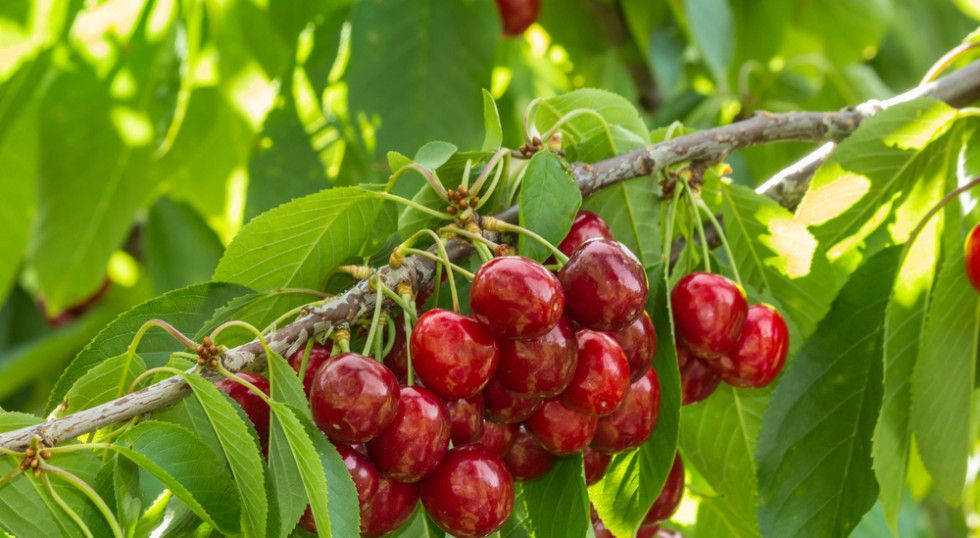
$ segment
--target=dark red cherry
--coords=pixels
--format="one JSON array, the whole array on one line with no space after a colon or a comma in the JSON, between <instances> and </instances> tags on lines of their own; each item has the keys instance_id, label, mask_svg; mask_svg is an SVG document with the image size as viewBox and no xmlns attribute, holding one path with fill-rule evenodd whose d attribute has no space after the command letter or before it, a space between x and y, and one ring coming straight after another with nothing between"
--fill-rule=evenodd
<instances>
[{"instance_id":1,"label":"dark red cherry","mask_svg":"<svg viewBox=\"0 0 980 538\"><path fill-rule=\"evenodd\" d=\"M543 400L536 398L526 398L518 395L506 389L498 379L494 376L483 391L484 401L484 415L490 421L502 423L516 423L527 419L541 404Z\"/></svg>"},{"instance_id":2,"label":"dark red cherry","mask_svg":"<svg viewBox=\"0 0 980 538\"><path fill-rule=\"evenodd\" d=\"M396 529L406 522L414 511L419 499L418 486L413 483L404 483L382 476L379 481L378 489L371 503L360 512L360 525L361 535L365 537L381 537Z\"/></svg>"},{"instance_id":3,"label":"dark red cherry","mask_svg":"<svg viewBox=\"0 0 980 538\"><path fill-rule=\"evenodd\" d=\"M541 336L526 340L500 340L500 359L495 376L505 388L520 395L528 397L550 397L561 393L568 385L575 371L577 348L575 333L569 320L563 315L557 324L548 332Z\"/></svg>"},{"instance_id":4,"label":"dark red cherry","mask_svg":"<svg viewBox=\"0 0 980 538\"><path fill-rule=\"evenodd\" d=\"M447 450L450 436L450 425L448 413L442 400L429 390L417 386L401 387L395 418L387 428L367 444L368 452L380 473L402 482L414 482L426 477L433 472L442 460Z\"/></svg>"},{"instance_id":5,"label":"dark red cherry","mask_svg":"<svg viewBox=\"0 0 980 538\"><path fill-rule=\"evenodd\" d=\"M521 35L537 19L540 9L540 0L495 0L501 19L503 27L502 28L503 35L512 37Z\"/></svg>"},{"instance_id":6,"label":"dark red cherry","mask_svg":"<svg viewBox=\"0 0 980 538\"><path fill-rule=\"evenodd\" d=\"M604 333L585 329L576 334L578 348L576 369L571 381L565 391L560 396L563 402L569 409L591 416L604 416L613 412L621 403L628 389L630 375L628 362L619 344L611 337Z\"/></svg>"},{"instance_id":7,"label":"dark red cherry","mask_svg":"<svg viewBox=\"0 0 980 538\"><path fill-rule=\"evenodd\" d=\"M453 400L446 402L451 424L451 439L454 446L477 442L481 435L484 421L484 398L481 392L469 398Z\"/></svg>"},{"instance_id":8,"label":"dark red cherry","mask_svg":"<svg viewBox=\"0 0 980 538\"><path fill-rule=\"evenodd\" d=\"M317 370L311 386L310 404L314 422L331 440L343 442L362 442L372 439L391 423L398 408L398 386L394 375L380 363L370 358L354 353L344 353L333 357Z\"/></svg>"},{"instance_id":9,"label":"dark red cherry","mask_svg":"<svg viewBox=\"0 0 980 538\"><path fill-rule=\"evenodd\" d=\"M588 239L595 238L613 239L613 235L607 223L599 216L589 211L583 210L578 212L573 221L568 233L558 246L559 250L567 256L570 256L579 245Z\"/></svg>"},{"instance_id":10,"label":"dark red cherry","mask_svg":"<svg viewBox=\"0 0 980 538\"><path fill-rule=\"evenodd\" d=\"M607 333L619 343L625 354L630 367L630 381L634 382L641 378L652 365L657 349L657 339L654 326L648 314L644 311L632 325L620 331L611 331Z\"/></svg>"},{"instance_id":11,"label":"dark red cherry","mask_svg":"<svg viewBox=\"0 0 980 538\"><path fill-rule=\"evenodd\" d=\"M588 447L584 449L583 455L586 483L587 485L591 485L599 481L607 472L611 462L612 456L607 454L603 454Z\"/></svg>"},{"instance_id":12,"label":"dark red cherry","mask_svg":"<svg viewBox=\"0 0 980 538\"><path fill-rule=\"evenodd\" d=\"M230 379L223 379L215 383L216 388L228 394L244 411L255 427L263 452L267 452L270 414L270 409L267 403L259 396L243 385ZM271 394L269 380L255 373L242 371L234 375L250 383L267 395Z\"/></svg>"},{"instance_id":13,"label":"dark red cherry","mask_svg":"<svg viewBox=\"0 0 980 538\"><path fill-rule=\"evenodd\" d=\"M590 445L595 450L611 454L638 447L644 443L652 433L658 419L660 404L660 388L657 376L653 368L648 368L648 373L632 384L621 405L611 414L600 418L596 432Z\"/></svg>"},{"instance_id":14,"label":"dark red cherry","mask_svg":"<svg viewBox=\"0 0 980 538\"><path fill-rule=\"evenodd\" d=\"M749 308L746 320L735 347L718 359L709 362L715 373L724 381L730 385L743 388L761 388L772 382L781 370L787 354L789 338L788 328L783 318L775 308L764 304L757 304Z\"/></svg>"},{"instance_id":15,"label":"dark red cherry","mask_svg":"<svg viewBox=\"0 0 980 538\"><path fill-rule=\"evenodd\" d=\"M551 398L544 401L540 408L536 411L526 420L524 425L526 429L544 448L557 455L561 456L574 454L581 451L590 443L596 429L599 418L582 414L567 408L559 398Z\"/></svg>"},{"instance_id":16,"label":"dark red cherry","mask_svg":"<svg viewBox=\"0 0 980 538\"><path fill-rule=\"evenodd\" d=\"M622 330L631 325L643 311L648 297L647 281L641 262L624 246L615 240L594 238L583 242L573 253L558 275L565 292L566 314L586 328L604 331Z\"/></svg>"},{"instance_id":17,"label":"dark red cherry","mask_svg":"<svg viewBox=\"0 0 980 538\"><path fill-rule=\"evenodd\" d=\"M684 467L679 453L677 453L663 488L646 515L643 520L642 525L649 525L658 524L669 519L677 509L683 496L684 484Z\"/></svg>"},{"instance_id":18,"label":"dark red cherry","mask_svg":"<svg viewBox=\"0 0 980 538\"><path fill-rule=\"evenodd\" d=\"M490 332L475 319L442 309L432 309L421 315L412 331L410 342L411 358L415 373L426 387L446 399L470 398L485 386L496 369L499 358L499 351L496 340Z\"/></svg>"},{"instance_id":19,"label":"dark red cherry","mask_svg":"<svg viewBox=\"0 0 980 538\"><path fill-rule=\"evenodd\" d=\"M682 277L671 292L671 304L675 328L680 341L693 353L703 358L713 359L732 349L737 341L747 314L748 306L744 291L734 282L723 276L711 273L695 272Z\"/></svg>"},{"instance_id":20,"label":"dark red cherry","mask_svg":"<svg viewBox=\"0 0 980 538\"><path fill-rule=\"evenodd\" d=\"M354 483L357 494L360 512L363 512L371 502L379 487L380 475L372 462L365 456L346 444L340 443L333 444L342 458ZM309 505L299 521L300 527L314 534L318 531Z\"/></svg>"},{"instance_id":21,"label":"dark red cherry","mask_svg":"<svg viewBox=\"0 0 980 538\"><path fill-rule=\"evenodd\" d=\"M529 434L522 428L518 433L513 445L503 459L512 476L514 481L530 481L545 475L552 467L556 460L556 456L546 450Z\"/></svg>"},{"instance_id":22,"label":"dark red cherry","mask_svg":"<svg viewBox=\"0 0 980 538\"><path fill-rule=\"evenodd\" d=\"M976 224L970 232L965 242L964 250L965 258L965 271L969 281L976 290L980 291L980 224Z\"/></svg>"},{"instance_id":23,"label":"dark red cherry","mask_svg":"<svg viewBox=\"0 0 980 538\"><path fill-rule=\"evenodd\" d=\"M515 495L512 477L503 461L487 447L479 444L470 444L454 448L447 453L443 462L436 471L419 485L420 498L428 514L439 527L458 538L469 538L484 537L498 530L511 515Z\"/></svg>"},{"instance_id":24,"label":"dark red cherry","mask_svg":"<svg viewBox=\"0 0 980 538\"><path fill-rule=\"evenodd\" d=\"M407 342L405 337L404 322L403 314L396 317L393 321L395 328L394 341L391 349L383 360L384 365L390 369L400 384L407 384Z\"/></svg>"},{"instance_id":25,"label":"dark red cherry","mask_svg":"<svg viewBox=\"0 0 980 538\"><path fill-rule=\"evenodd\" d=\"M525 339L539 337L552 329L562 315L564 307L564 294L560 283L553 273L536 261L518 256L503 256L491 260L482 265L476 273L470 290L470 305L475 317L482 323L488 326L497 337L512 339Z\"/></svg>"},{"instance_id":26,"label":"dark red cherry","mask_svg":"<svg viewBox=\"0 0 980 538\"><path fill-rule=\"evenodd\" d=\"M303 381L304 390L306 394L307 398L309 398L314 377L317 371L330 357L333 345L331 340L328 339L326 344L314 343L310 351ZM288 357L288 363L298 374L301 368L303 357L305 353L305 345Z\"/></svg>"},{"instance_id":27,"label":"dark red cherry","mask_svg":"<svg viewBox=\"0 0 980 538\"><path fill-rule=\"evenodd\" d=\"M720 378L713 371L707 360L692 356L692 360L687 365L685 370L681 371L682 405L690 405L702 401L712 394L720 382Z\"/></svg>"},{"instance_id":28,"label":"dark red cherry","mask_svg":"<svg viewBox=\"0 0 980 538\"><path fill-rule=\"evenodd\" d=\"M659 525L652 525L650 526L641 526L638 530L635 538L656 538L662 536L664 536L661 532Z\"/></svg>"},{"instance_id":29,"label":"dark red cherry","mask_svg":"<svg viewBox=\"0 0 980 538\"><path fill-rule=\"evenodd\" d=\"M503 424L489 421L485 421L483 427L481 435L478 443L488 447L500 457L504 457L513 445L520 427L518 423Z\"/></svg>"},{"instance_id":30,"label":"dark red cherry","mask_svg":"<svg viewBox=\"0 0 980 538\"><path fill-rule=\"evenodd\" d=\"M691 351L682 345L677 345L675 348L679 372L684 372L690 362L696 358Z\"/></svg>"}]
</instances>

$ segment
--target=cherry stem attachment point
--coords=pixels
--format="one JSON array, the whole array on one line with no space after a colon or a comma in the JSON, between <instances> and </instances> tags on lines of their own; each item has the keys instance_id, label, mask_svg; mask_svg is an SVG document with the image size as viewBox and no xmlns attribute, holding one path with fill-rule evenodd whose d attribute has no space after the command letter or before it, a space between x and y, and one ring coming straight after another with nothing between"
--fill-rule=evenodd
<instances>
[{"instance_id":1,"label":"cherry stem attachment point","mask_svg":"<svg viewBox=\"0 0 980 538\"><path fill-rule=\"evenodd\" d=\"M452 220L455 218L448 213L434 210L416 202L407 199L388 192L378 192L368 191L381 198L385 199L389 199L393 201L413 208L443 220Z\"/></svg>"},{"instance_id":2,"label":"cherry stem attachment point","mask_svg":"<svg viewBox=\"0 0 980 538\"><path fill-rule=\"evenodd\" d=\"M599 122L603 129L609 141L614 140L608 124L604 118L600 114L593 110L589 109L576 109L567 113L563 116L546 132L541 137L542 140L547 141L551 139L558 130L567 122L579 116L591 116Z\"/></svg>"},{"instance_id":3,"label":"cherry stem attachment point","mask_svg":"<svg viewBox=\"0 0 980 538\"><path fill-rule=\"evenodd\" d=\"M510 150L506 148L500 148L489 160L479 176L470 190L470 194L474 196L479 195L481 189L492 171L497 168L497 164L503 156L509 154ZM483 196L484 201L489 198L492 193L493 187L496 183L496 179L484 197Z\"/></svg>"},{"instance_id":4,"label":"cherry stem attachment point","mask_svg":"<svg viewBox=\"0 0 980 538\"><path fill-rule=\"evenodd\" d=\"M526 107L523 123L523 135L526 143L531 145L533 136L532 138L530 131L531 118L536 110L537 106L543 101L543 98L539 97L532 100Z\"/></svg>"},{"instance_id":5,"label":"cherry stem attachment point","mask_svg":"<svg viewBox=\"0 0 980 538\"><path fill-rule=\"evenodd\" d=\"M508 223L499 219L491 217L483 217L482 222L484 229L492 231L507 232L512 232L522 234L533 239L547 248L558 262L562 266L567 263L569 258L555 246L537 234L520 226Z\"/></svg>"}]
</instances>

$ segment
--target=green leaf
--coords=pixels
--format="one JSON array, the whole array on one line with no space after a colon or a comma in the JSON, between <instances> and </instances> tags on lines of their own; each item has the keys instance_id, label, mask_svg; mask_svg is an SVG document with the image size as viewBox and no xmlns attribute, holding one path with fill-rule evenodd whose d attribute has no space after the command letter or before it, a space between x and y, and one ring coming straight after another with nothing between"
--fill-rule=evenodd
<instances>
[{"instance_id":1,"label":"green leaf","mask_svg":"<svg viewBox=\"0 0 980 538\"><path fill-rule=\"evenodd\" d=\"M568 232L582 200L581 193L568 165L560 158L550 152L538 152L532 157L525 170L525 175L521 186L519 212L519 222L521 226L536 233L550 243L557 246ZM547 247L521 233L519 237L519 251L521 255L541 262L545 261L551 254Z\"/></svg>"},{"instance_id":2,"label":"green leaf","mask_svg":"<svg viewBox=\"0 0 980 538\"><path fill-rule=\"evenodd\" d=\"M160 294L176 289L209 281L224 249L216 233L209 227L200 214L186 204L172 201L167 197L160 197L149 213L144 233L144 248L146 265L152 279L155 291Z\"/></svg>"},{"instance_id":3,"label":"green leaf","mask_svg":"<svg viewBox=\"0 0 980 538\"><path fill-rule=\"evenodd\" d=\"M34 205L35 193L34 189L38 166L38 131L35 107L31 107L30 113L19 116L11 128L18 136L3 136L0 132L0 162L4 163L4 172L0 177L0 200L4 200L4 210L0 212L0 229L5 230L0 236L0 251L6 254L0 258L0 304L4 303L26 254L31 218L31 209Z\"/></svg>"},{"instance_id":4,"label":"green leaf","mask_svg":"<svg viewBox=\"0 0 980 538\"><path fill-rule=\"evenodd\" d=\"M697 538L755 538L760 536L757 524L746 520L733 512L731 507L720 498L714 497L700 499L698 504L697 521Z\"/></svg>"},{"instance_id":5,"label":"green leaf","mask_svg":"<svg viewBox=\"0 0 980 538\"><path fill-rule=\"evenodd\" d=\"M299 379L298 374L279 354L273 352L267 356L271 389L271 395L274 400L293 406L307 419L311 419L310 405L304 390L303 382Z\"/></svg>"},{"instance_id":6,"label":"green leaf","mask_svg":"<svg viewBox=\"0 0 980 538\"><path fill-rule=\"evenodd\" d=\"M258 323L268 314L269 302L274 301L283 293L277 290L271 290L263 293L251 293L240 295L215 311L213 316L197 330L193 338L197 341L209 335L219 326L229 321L238 320L253 324ZM242 327L231 326L221 331L221 343L227 346L234 346L249 342L255 339L254 333ZM316 300L316 296L301 294L300 295L310 301Z\"/></svg>"},{"instance_id":7,"label":"green leaf","mask_svg":"<svg viewBox=\"0 0 980 538\"><path fill-rule=\"evenodd\" d=\"M471 186L478 166L485 163L492 157L492 153L484 152L457 152L436 171L445 189L456 189L462 182L462 175L466 161L470 160L472 164L471 175ZM400 210L398 218L398 231L404 240L419 230L432 227L440 223L438 218L411 207L406 206ZM447 204L426 181L412 197L413 201L426 207L439 210L443 210ZM494 207L503 189L498 185L496 192L492 194L490 199L485 207Z\"/></svg>"},{"instance_id":8,"label":"green leaf","mask_svg":"<svg viewBox=\"0 0 980 538\"><path fill-rule=\"evenodd\" d=\"M882 371L881 350L885 309L897 268L900 248L894 247L880 252L855 271L834 302L828 315L785 370L766 411L756 448L760 499L759 524L764 536L836 536L849 534L874 503L877 491L871 464L871 439L882 396Z\"/></svg>"},{"instance_id":9,"label":"green leaf","mask_svg":"<svg viewBox=\"0 0 980 538\"><path fill-rule=\"evenodd\" d=\"M590 526L589 513L589 502L586 487L582 454L557 459L551 470L543 477L520 484L519 489L524 498L528 524L536 536L583 537Z\"/></svg>"},{"instance_id":10,"label":"green leaf","mask_svg":"<svg viewBox=\"0 0 980 538\"><path fill-rule=\"evenodd\" d=\"M488 152L495 152L501 147L503 140L503 135L500 117L495 101L489 91L482 89L483 93L485 136L481 151Z\"/></svg>"},{"instance_id":11,"label":"green leaf","mask_svg":"<svg viewBox=\"0 0 980 538\"><path fill-rule=\"evenodd\" d=\"M832 0L828 1L800 4L801 8L794 18L801 23L801 27L817 39L813 52L825 54L830 61L840 66L868 58L869 48L872 55L879 45L882 38L891 25L892 14L896 11L891 0ZM835 28L833 35L828 35L827 28Z\"/></svg>"},{"instance_id":12,"label":"green leaf","mask_svg":"<svg viewBox=\"0 0 980 538\"><path fill-rule=\"evenodd\" d=\"M519 487L515 487L515 496L514 503L510 518L504 524L498 532L500 538L532 538L529 525L527 512L526 511L523 491Z\"/></svg>"},{"instance_id":13,"label":"green leaf","mask_svg":"<svg viewBox=\"0 0 980 538\"><path fill-rule=\"evenodd\" d=\"M101 468L93 484L90 484L96 492L106 503L110 510L114 514L124 533L134 529L140 514L142 505L142 494L140 490L139 467L129 460L114 454ZM83 519L92 531L94 536L107 536L111 535L112 530L104 515L94 505L89 505L86 509Z\"/></svg>"},{"instance_id":14,"label":"green leaf","mask_svg":"<svg viewBox=\"0 0 980 538\"><path fill-rule=\"evenodd\" d=\"M324 473L326 477L326 491L329 501L326 507L329 515L330 527L333 536L357 536L360 530L359 507L355 485L343 459L335 447L322 432L306 417L297 414L314 446Z\"/></svg>"},{"instance_id":15,"label":"green leaf","mask_svg":"<svg viewBox=\"0 0 980 538\"><path fill-rule=\"evenodd\" d=\"M146 370L145 364L139 355L122 354L105 360L88 370L74 383L65 396L67 407L75 412L105 403L127 394L131 385L136 378Z\"/></svg>"},{"instance_id":16,"label":"green leaf","mask_svg":"<svg viewBox=\"0 0 980 538\"><path fill-rule=\"evenodd\" d=\"M728 88L728 70L732 60L734 45L734 23L732 11L727 0L684 0L684 10L693 39L700 51L717 84L723 89Z\"/></svg>"},{"instance_id":17,"label":"green leaf","mask_svg":"<svg viewBox=\"0 0 980 538\"><path fill-rule=\"evenodd\" d=\"M420 503L407 522L386 536L389 538L444 538L448 535L432 521ZM515 506L518 500L515 499Z\"/></svg>"},{"instance_id":18,"label":"green leaf","mask_svg":"<svg viewBox=\"0 0 980 538\"><path fill-rule=\"evenodd\" d=\"M610 126L615 125L642 140L648 140L648 130L635 107L625 98L607 91L595 89L581 89L543 100L538 107L534 119L535 126L543 133L552 128L561 117L575 110L583 109L590 110L599 115ZM607 136L605 128L594 116L586 114L574 118L564 123L561 128L572 137L573 141L578 143L597 135Z\"/></svg>"},{"instance_id":19,"label":"green leaf","mask_svg":"<svg viewBox=\"0 0 980 538\"><path fill-rule=\"evenodd\" d=\"M164 319L179 331L189 334L198 329L216 308L237 296L251 291L238 285L222 283L205 283L173 291L148 301L123 314L103 329L79 354L62 374L49 398L45 414L51 413L65 397L71 387L89 370L105 360L125 353L133 338L145 322L152 319ZM158 328L150 328L143 337L137 350L148 368L166 365L172 352L184 349L182 344L175 341L171 335Z\"/></svg>"},{"instance_id":20,"label":"green leaf","mask_svg":"<svg viewBox=\"0 0 980 538\"><path fill-rule=\"evenodd\" d=\"M427 143L418 149L414 157L414 162L430 170L435 170L447 162L457 151L458 147L448 142L438 141L433 141Z\"/></svg>"},{"instance_id":21,"label":"green leaf","mask_svg":"<svg viewBox=\"0 0 980 538\"><path fill-rule=\"evenodd\" d=\"M967 472L967 460L971 452L971 397L973 393L980 326L980 298L970 284L964 271L963 250L959 247L946 253L930 299L919 351L919 357L911 377L911 400L910 419L919 453L939 492L951 504L960 503Z\"/></svg>"},{"instance_id":22,"label":"green leaf","mask_svg":"<svg viewBox=\"0 0 980 538\"><path fill-rule=\"evenodd\" d=\"M583 203L582 208L599 214L608 224L616 239L637 255L646 270L661 262L661 202L657 184L649 178L644 177L626 181L600 191L588 197ZM650 285L655 288L660 282L651 282Z\"/></svg>"}]
</instances>

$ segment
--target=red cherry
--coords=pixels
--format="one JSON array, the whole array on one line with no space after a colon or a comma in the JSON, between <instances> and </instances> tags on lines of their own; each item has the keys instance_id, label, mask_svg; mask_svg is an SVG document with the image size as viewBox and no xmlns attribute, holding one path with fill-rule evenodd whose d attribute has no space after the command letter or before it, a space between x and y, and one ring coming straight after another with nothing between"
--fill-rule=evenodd
<instances>
[{"instance_id":1,"label":"red cherry","mask_svg":"<svg viewBox=\"0 0 980 538\"><path fill-rule=\"evenodd\" d=\"M329 359L332 349L332 341L327 339L327 344L314 343L311 349L307 362L307 366L303 380L304 391L309 398L314 377L317 370ZM305 353L305 346L303 346L287 358L289 364L298 374L302 365L303 357Z\"/></svg>"},{"instance_id":2,"label":"red cherry","mask_svg":"<svg viewBox=\"0 0 980 538\"><path fill-rule=\"evenodd\" d=\"M394 375L380 363L370 358L354 353L344 353L334 356L318 369L312 382L310 402L313 419L320 429L332 440L344 442L362 442L372 439L391 423L398 408L398 386Z\"/></svg>"},{"instance_id":3,"label":"red cherry","mask_svg":"<svg viewBox=\"0 0 980 538\"><path fill-rule=\"evenodd\" d=\"M425 386L445 399L470 398L485 386L496 369L499 358L497 342L490 332L475 319L442 309L432 309L420 316L412 332L410 343L412 363L416 374Z\"/></svg>"},{"instance_id":4,"label":"red cherry","mask_svg":"<svg viewBox=\"0 0 980 538\"><path fill-rule=\"evenodd\" d=\"M593 522L593 527L594 533L596 538L616 538L608 528L607 529L601 519Z\"/></svg>"},{"instance_id":5,"label":"red cherry","mask_svg":"<svg viewBox=\"0 0 980 538\"><path fill-rule=\"evenodd\" d=\"M695 357L687 365L685 370L681 371L682 405L688 405L695 404L702 401L712 394L720 382L720 378L713 371L707 360Z\"/></svg>"},{"instance_id":6,"label":"red cherry","mask_svg":"<svg viewBox=\"0 0 980 538\"><path fill-rule=\"evenodd\" d=\"M569 409L591 416L603 416L612 413L621 403L629 387L629 365L621 348L613 338L604 333L585 329L576 334L578 349L576 369L572 379L565 391L560 396L563 402Z\"/></svg>"},{"instance_id":7,"label":"red cherry","mask_svg":"<svg viewBox=\"0 0 980 538\"><path fill-rule=\"evenodd\" d=\"M967 276L971 284L976 290L980 291L980 224L976 224L970 232L965 242L964 248L965 270Z\"/></svg>"},{"instance_id":8,"label":"red cherry","mask_svg":"<svg viewBox=\"0 0 980 538\"><path fill-rule=\"evenodd\" d=\"M716 358L734 347L737 341L747 314L748 306L744 291L734 282L723 276L711 273L695 272L682 277L671 292L671 304L674 322L678 337L688 349L703 358Z\"/></svg>"},{"instance_id":9,"label":"red cherry","mask_svg":"<svg viewBox=\"0 0 980 538\"><path fill-rule=\"evenodd\" d=\"M589 211L583 210L578 212L573 221L568 233L558 246L558 249L567 256L571 256L572 252L582 243L588 239L595 238L613 239L613 235L607 223L599 216Z\"/></svg>"},{"instance_id":10,"label":"red cherry","mask_svg":"<svg viewBox=\"0 0 980 538\"><path fill-rule=\"evenodd\" d=\"M477 444L470 444L454 448L446 454L444 461L432 475L419 485L420 497L427 513L440 528L459 538L484 537L498 530L511 515L514 499L513 480L503 461L487 447Z\"/></svg>"},{"instance_id":11,"label":"red cherry","mask_svg":"<svg viewBox=\"0 0 980 538\"><path fill-rule=\"evenodd\" d=\"M255 427L263 452L267 452L270 414L270 409L267 403L259 396L243 385L230 379L223 379L215 383L216 388L228 394L244 411ZM250 383L267 395L271 394L269 380L255 373L242 371L234 375Z\"/></svg>"},{"instance_id":12,"label":"red cherry","mask_svg":"<svg viewBox=\"0 0 980 538\"><path fill-rule=\"evenodd\" d=\"M518 432L520 428L519 424L513 423L507 424L485 421L483 427L478 443L488 447L500 457L504 457L508 452L514 443Z\"/></svg>"},{"instance_id":13,"label":"red cherry","mask_svg":"<svg viewBox=\"0 0 980 538\"><path fill-rule=\"evenodd\" d=\"M379 487L380 475L372 462L366 457L344 443L335 443L338 452L341 456L354 483L356 489L360 511L363 512L371 502ZM317 534L317 530L311 509L309 505L299 521L299 526L311 533Z\"/></svg>"},{"instance_id":14,"label":"red cherry","mask_svg":"<svg viewBox=\"0 0 980 538\"><path fill-rule=\"evenodd\" d=\"M398 316L393 320L395 328L394 341L391 349L383 360L384 365L390 369L400 384L407 384L407 344L405 336L404 323L404 319L403 314Z\"/></svg>"},{"instance_id":15,"label":"red cherry","mask_svg":"<svg viewBox=\"0 0 980 538\"><path fill-rule=\"evenodd\" d=\"M612 331L607 333L619 343L625 354L630 367L630 381L635 382L643 376L653 363L657 348L657 342L656 331L648 313L644 311L632 325L620 331Z\"/></svg>"},{"instance_id":16,"label":"red cherry","mask_svg":"<svg viewBox=\"0 0 980 538\"><path fill-rule=\"evenodd\" d=\"M775 308L764 304L757 304L749 308L746 320L738 341L733 349L718 359L709 362L715 373L724 381L730 385L743 388L761 388L772 382L781 370L787 354L789 338L788 328L783 318Z\"/></svg>"},{"instance_id":17,"label":"red cherry","mask_svg":"<svg viewBox=\"0 0 980 538\"><path fill-rule=\"evenodd\" d=\"M696 358L692 352L682 345L677 345L675 348L679 372L684 372L688 365Z\"/></svg>"},{"instance_id":18,"label":"red cherry","mask_svg":"<svg viewBox=\"0 0 980 538\"><path fill-rule=\"evenodd\" d=\"M512 476L514 481L530 481L545 475L552 467L556 460L556 456L546 450L529 434L521 428L512 446L503 459Z\"/></svg>"},{"instance_id":19,"label":"red cherry","mask_svg":"<svg viewBox=\"0 0 980 538\"><path fill-rule=\"evenodd\" d=\"M640 261L621 243L608 239L593 238L582 243L573 253L558 275L565 292L566 314L586 328L605 331L621 330L631 325L643 311L648 297L647 279Z\"/></svg>"},{"instance_id":20,"label":"red cherry","mask_svg":"<svg viewBox=\"0 0 980 538\"><path fill-rule=\"evenodd\" d=\"M648 373L632 384L621 405L610 415L600 418L595 435L590 445L595 450L611 454L638 447L646 441L653 431L658 418L660 405L660 388L657 376L653 368L648 368Z\"/></svg>"},{"instance_id":21,"label":"red cherry","mask_svg":"<svg viewBox=\"0 0 980 538\"><path fill-rule=\"evenodd\" d=\"M584 451L583 457L584 461L585 476L587 485L591 485L599 481L607 472L611 462L612 455L604 454L587 447Z\"/></svg>"},{"instance_id":22,"label":"red cherry","mask_svg":"<svg viewBox=\"0 0 980 538\"><path fill-rule=\"evenodd\" d=\"M401 387L396 416L388 427L367 444L368 452L380 473L402 482L414 482L426 477L433 472L442 460L447 450L450 436L450 425L448 413L444 403L432 392L421 386Z\"/></svg>"},{"instance_id":23,"label":"red cherry","mask_svg":"<svg viewBox=\"0 0 980 538\"><path fill-rule=\"evenodd\" d=\"M544 448L557 455L561 456L574 454L581 451L589 444L596 430L598 418L581 414L566 407L559 398L552 398L544 401L540 408L527 419L524 425L527 430Z\"/></svg>"},{"instance_id":24,"label":"red cherry","mask_svg":"<svg viewBox=\"0 0 980 538\"><path fill-rule=\"evenodd\" d=\"M497 337L512 339L526 339L538 337L550 331L558 321L564 309L564 294L561 285L555 275L541 264L531 259L517 256L505 256L493 259L482 265L476 273L471 286L470 305L475 317L482 323L488 326Z\"/></svg>"},{"instance_id":25,"label":"red cherry","mask_svg":"<svg viewBox=\"0 0 980 538\"><path fill-rule=\"evenodd\" d=\"M540 8L540 0L495 0L503 25L502 31L504 36L520 36L537 19Z\"/></svg>"},{"instance_id":26,"label":"red cherry","mask_svg":"<svg viewBox=\"0 0 980 538\"><path fill-rule=\"evenodd\" d=\"M416 484L401 482L382 476L379 481L378 489L371 503L360 512L360 525L361 535L365 537L381 537L396 529L406 522L415 510L419 497L418 488Z\"/></svg>"},{"instance_id":27,"label":"red cherry","mask_svg":"<svg viewBox=\"0 0 980 538\"><path fill-rule=\"evenodd\" d=\"M483 391L484 401L484 415L490 421L502 423L516 423L527 419L542 403L542 399L532 398L525 398L506 389L498 379L494 376Z\"/></svg>"},{"instance_id":28,"label":"red cherry","mask_svg":"<svg viewBox=\"0 0 980 538\"><path fill-rule=\"evenodd\" d=\"M662 535L659 525L652 525L650 526L641 526L638 530L635 538L655 538Z\"/></svg>"},{"instance_id":29,"label":"red cherry","mask_svg":"<svg viewBox=\"0 0 980 538\"><path fill-rule=\"evenodd\" d=\"M676 511L683 495L684 485L684 467L679 453L677 453L663 488L646 515L643 520L642 525L649 525L658 524L670 518Z\"/></svg>"},{"instance_id":30,"label":"red cherry","mask_svg":"<svg viewBox=\"0 0 980 538\"><path fill-rule=\"evenodd\" d=\"M550 397L561 393L568 385L575 371L577 351L577 343L572 325L566 317L562 316L554 327L542 336L525 340L500 340L500 360L495 376L505 388L522 396L531 397Z\"/></svg>"},{"instance_id":31,"label":"red cherry","mask_svg":"<svg viewBox=\"0 0 980 538\"><path fill-rule=\"evenodd\" d=\"M446 402L451 424L451 439L454 446L477 442L481 435L483 426L484 403L483 393L479 393L469 398L453 400Z\"/></svg>"}]
</instances>

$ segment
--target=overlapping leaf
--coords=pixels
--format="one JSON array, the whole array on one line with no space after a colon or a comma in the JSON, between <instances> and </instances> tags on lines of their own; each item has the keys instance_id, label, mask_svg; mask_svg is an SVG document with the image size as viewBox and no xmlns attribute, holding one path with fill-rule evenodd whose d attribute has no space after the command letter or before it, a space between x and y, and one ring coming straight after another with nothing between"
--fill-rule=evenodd
<instances>
[{"instance_id":1,"label":"overlapping leaf","mask_svg":"<svg viewBox=\"0 0 980 538\"><path fill-rule=\"evenodd\" d=\"M523 496L528 525L536 536L584 537L590 525L589 514L589 500L586 487L582 454L558 458L550 471L543 477L519 484L519 491Z\"/></svg>"},{"instance_id":2,"label":"overlapping leaf","mask_svg":"<svg viewBox=\"0 0 980 538\"><path fill-rule=\"evenodd\" d=\"M578 186L571 174L567 164L551 152L539 152L533 156L527 166L521 187L519 213L519 225L536 233L553 245L558 245L568 232L582 199ZM518 238L520 255L542 262L552 254L545 246L523 234Z\"/></svg>"}]
</instances>

